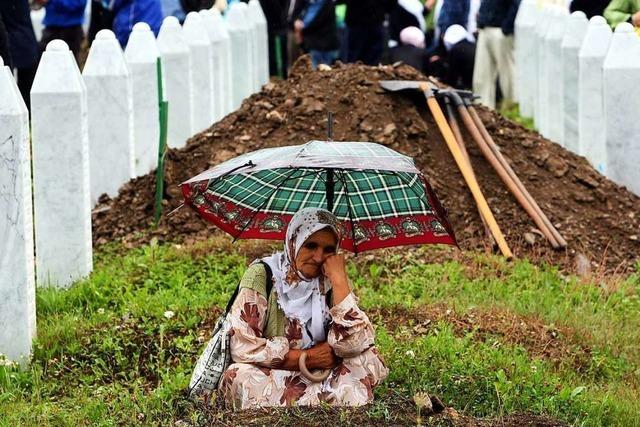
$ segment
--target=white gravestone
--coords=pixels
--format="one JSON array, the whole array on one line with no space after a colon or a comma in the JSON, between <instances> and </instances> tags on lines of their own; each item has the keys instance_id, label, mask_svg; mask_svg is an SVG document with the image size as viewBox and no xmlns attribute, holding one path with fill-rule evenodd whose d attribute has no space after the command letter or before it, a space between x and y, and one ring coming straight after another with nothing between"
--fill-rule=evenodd
<instances>
[{"instance_id":1,"label":"white gravestone","mask_svg":"<svg viewBox=\"0 0 640 427\"><path fill-rule=\"evenodd\" d=\"M519 8L515 23L515 48L516 70L516 90L520 115L524 117L533 117L534 105L534 92L536 85L535 83L537 74L536 66L535 43L535 36L536 18L537 14L534 0L523 0Z\"/></svg>"},{"instance_id":2,"label":"white gravestone","mask_svg":"<svg viewBox=\"0 0 640 427\"><path fill-rule=\"evenodd\" d=\"M239 3L246 22L249 28L251 49L251 62L252 66L250 70L252 75L252 89L247 96L248 96L259 91L259 49L259 39L257 23L254 20L251 12L248 7L247 3Z\"/></svg>"},{"instance_id":3,"label":"white gravestone","mask_svg":"<svg viewBox=\"0 0 640 427\"><path fill-rule=\"evenodd\" d=\"M228 24L217 8L210 9L213 14L215 24L222 37L222 41L225 61L223 65L226 65L226 81L225 92L226 108L222 116L224 116L234 110L233 89L233 61L231 44L231 40L228 29Z\"/></svg>"},{"instance_id":4,"label":"white gravestone","mask_svg":"<svg viewBox=\"0 0 640 427\"><path fill-rule=\"evenodd\" d=\"M575 153L579 153L578 130L578 88L579 68L578 53L587 28L588 22L585 14L581 11L577 11L572 13L567 21L567 27L562 42L562 71L563 93L563 117L564 125L563 144L565 148Z\"/></svg>"},{"instance_id":5,"label":"white gravestone","mask_svg":"<svg viewBox=\"0 0 640 427\"><path fill-rule=\"evenodd\" d=\"M178 148L185 146L187 140L192 134L192 90L191 55L183 34L183 30L176 17L169 16L164 19L157 38L157 44L160 52L162 65L164 98L168 103L168 120L167 141L169 147Z\"/></svg>"},{"instance_id":6,"label":"white gravestone","mask_svg":"<svg viewBox=\"0 0 640 427\"><path fill-rule=\"evenodd\" d=\"M125 57L129 71L132 88L134 121L135 168L136 176L145 175L157 166L159 139L159 113L158 90L157 61L159 54L154 34L147 23L140 22L134 25L125 50Z\"/></svg>"},{"instance_id":7,"label":"white gravestone","mask_svg":"<svg viewBox=\"0 0 640 427\"><path fill-rule=\"evenodd\" d=\"M85 88L74 58L66 44L60 40L53 40L48 45L40 61L31 91L31 109L35 235L37 277L39 285L55 285L65 287L90 273L92 269L91 207L90 196L89 145L87 131L87 109Z\"/></svg>"},{"instance_id":8,"label":"white gravestone","mask_svg":"<svg viewBox=\"0 0 640 427\"><path fill-rule=\"evenodd\" d=\"M547 136L550 140L563 146L563 132L564 128L563 113L563 105L562 52L561 45L566 25L565 19L569 17L566 10L563 6L554 6L551 11L549 27L545 37L546 50L547 54L546 71L546 102L547 118L546 122L547 128Z\"/></svg>"},{"instance_id":9,"label":"white gravestone","mask_svg":"<svg viewBox=\"0 0 640 427\"><path fill-rule=\"evenodd\" d=\"M117 196L120 187L135 176L135 153L133 129L133 106L131 82L123 52L113 32L109 30L100 30L93 42L83 70L83 77L87 91L88 122L91 180L91 195L92 205L96 204L99 197L105 192L110 198Z\"/></svg>"},{"instance_id":10,"label":"white gravestone","mask_svg":"<svg viewBox=\"0 0 640 427\"><path fill-rule=\"evenodd\" d=\"M603 77L602 66L611 40L611 29L602 16L595 16L590 19L582 45L579 52L578 111L579 143L580 150L578 154L585 156L596 169L605 175L606 156L604 125Z\"/></svg>"},{"instance_id":11,"label":"white gravestone","mask_svg":"<svg viewBox=\"0 0 640 427\"><path fill-rule=\"evenodd\" d=\"M226 102L227 92L227 70L228 64L226 64L227 58L223 43L223 38L220 25L216 23L212 10L208 9L204 9L199 12L202 18L204 26L207 32L211 46L212 75L213 95L213 121L216 122L222 118L227 112Z\"/></svg>"},{"instance_id":12,"label":"white gravestone","mask_svg":"<svg viewBox=\"0 0 640 427\"><path fill-rule=\"evenodd\" d=\"M269 82L269 58L268 54L269 50L268 41L268 36L267 21L259 0L250 0L248 4L248 9L254 23L256 32L257 54L256 74L257 78L257 91L261 91L261 86Z\"/></svg>"},{"instance_id":13,"label":"white gravestone","mask_svg":"<svg viewBox=\"0 0 640 427\"><path fill-rule=\"evenodd\" d=\"M211 43L205 26L199 13L195 12L190 12L186 18L183 27L184 36L190 51L192 78L192 111L193 123L192 134L197 133L207 128L212 124L214 115L213 110L214 103L213 99L212 64Z\"/></svg>"},{"instance_id":14,"label":"white gravestone","mask_svg":"<svg viewBox=\"0 0 640 427\"><path fill-rule=\"evenodd\" d=\"M640 195L640 127L640 39L634 31L633 25L626 23L620 23L615 30L603 66L603 83L606 153L606 171L608 177L619 184L627 186L633 192Z\"/></svg>"},{"instance_id":15,"label":"white gravestone","mask_svg":"<svg viewBox=\"0 0 640 427\"><path fill-rule=\"evenodd\" d=\"M544 41L550 22L551 6L544 6L538 13L538 17L536 27L535 39L537 60L537 72L535 100L534 122L538 130L542 135L547 136L548 132L546 124L547 117L546 102L547 85L548 81L546 77L547 65L547 56L546 45Z\"/></svg>"},{"instance_id":16,"label":"white gravestone","mask_svg":"<svg viewBox=\"0 0 640 427\"><path fill-rule=\"evenodd\" d=\"M36 333L35 280L35 267L33 233L31 170L28 111L9 68L3 62L0 57L0 302L0 343L0 352L10 360L23 364L28 361L31 350L31 343Z\"/></svg>"},{"instance_id":17,"label":"white gravestone","mask_svg":"<svg viewBox=\"0 0 640 427\"><path fill-rule=\"evenodd\" d=\"M228 29L231 41L232 63L233 89L233 110L239 108L243 100L253 93L254 78L252 33L252 28L249 24L246 18L245 10L247 6L243 3L234 3L228 8L227 17Z\"/></svg>"}]
</instances>

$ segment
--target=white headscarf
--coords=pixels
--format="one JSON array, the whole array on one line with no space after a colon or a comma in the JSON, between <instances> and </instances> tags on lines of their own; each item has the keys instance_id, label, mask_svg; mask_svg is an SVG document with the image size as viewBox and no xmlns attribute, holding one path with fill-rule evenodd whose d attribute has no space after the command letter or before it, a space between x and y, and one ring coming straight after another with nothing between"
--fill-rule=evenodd
<instances>
[{"instance_id":1,"label":"white headscarf","mask_svg":"<svg viewBox=\"0 0 640 427\"><path fill-rule=\"evenodd\" d=\"M325 285L323 276L310 279L306 278L295 266L295 260L299 250L307 239L314 233L325 228L329 228L340 238L335 216L327 210L316 208L305 208L297 212L292 218L288 226L285 242L284 252L279 252L263 259L271 268L279 306L287 317L291 319L297 319L300 323L302 331L302 348L307 348L326 340L325 319L330 319L325 295L329 288L328 281Z\"/></svg>"}]
</instances>

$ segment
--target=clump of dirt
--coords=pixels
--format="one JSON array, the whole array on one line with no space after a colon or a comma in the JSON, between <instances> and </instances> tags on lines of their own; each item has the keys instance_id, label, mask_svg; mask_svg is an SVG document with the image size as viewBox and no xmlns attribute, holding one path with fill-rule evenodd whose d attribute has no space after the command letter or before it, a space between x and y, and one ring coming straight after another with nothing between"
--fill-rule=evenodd
<instances>
[{"instance_id":1,"label":"clump of dirt","mask_svg":"<svg viewBox=\"0 0 640 427\"><path fill-rule=\"evenodd\" d=\"M129 181L114 200L104 197L94 211L93 220L94 243L98 245L120 238L132 245L147 243L153 236L160 240L191 241L209 237L217 231L185 207L168 218L167 213L178 207L183 200L177 184L236 155L266 147L301 144L313 139L326 139L327 111L334 114L334 140L378 142L414 158L418 168L424 172L445 207L461 248L465 250L491 249L473 199L420 94L412 96L385 93L377 84L380 79L426 79L409 66L386 66L338 65L330 71L312 71L307 56L296 63L288 80L265 85L262 91L245 100L240 109L189 140L185 148L169 150L166 165L166 191L163 202L164 214L157 228L153 228L153 212L155 175L151 174ZM467 135L465 139L479 183L500 226L517 257L527 257L537 262L546 261L571 271L588 272L627 272L632 270L640 251L640 198L597 173L586 160L489 110L478 107L481 117L504 155L537 202L569 243L566 251L553 251Z\"/></svg>"},{"instance_id":2,"label":"clump of dirt","mask_svg":"<svg viewBox=\"0 0 640 427\"><path fill-rule=\"evenodd\" d=\"M495 338L501 342L523 346L532 357L547 359L555 363L570 361L578 371L588 367L591 349L576 341L576 332L564 326L548 326L536 318L520 316L505 310L492 309L487 311L472 309L465 313L460 313L444 305L431 305L429 306L418 306L411 309L401 307L373 308L367 311L369 316L375 324L381 324L392 330L399 328L410 328L411 336L427 334L433 331L439 322L443 321L452 326L455 333L461 335L474 332L475 339L483 341L489 338Z\"/></svg>"}]
</instances>

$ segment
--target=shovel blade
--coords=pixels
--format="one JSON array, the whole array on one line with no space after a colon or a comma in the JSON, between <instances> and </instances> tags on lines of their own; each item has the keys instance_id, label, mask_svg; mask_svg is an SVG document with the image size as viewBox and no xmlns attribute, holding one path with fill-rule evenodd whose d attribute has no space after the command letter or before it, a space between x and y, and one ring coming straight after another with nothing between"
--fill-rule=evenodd
<instances>
[{"instance_id":1,"label":"shovel blade","mask_svg":"<svg viewBox=\"0 0 640 427\"><path fill-rule=\"evenodd\" d=\"M384 80L379 82L381 87L386 90L394 92L396 91L409 90L422 90L421 85L428 83L426 82L415 81L403 80Z\"/></svg>"}]
</instances>

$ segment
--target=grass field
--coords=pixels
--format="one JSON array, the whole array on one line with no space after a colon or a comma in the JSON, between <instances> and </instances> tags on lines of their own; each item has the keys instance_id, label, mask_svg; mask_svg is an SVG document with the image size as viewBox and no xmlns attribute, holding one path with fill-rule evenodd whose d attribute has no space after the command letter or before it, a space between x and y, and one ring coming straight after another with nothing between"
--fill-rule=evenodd
<instances>
[{"instance_id":1,"label":"grass field","mask_svg":"<svg viewBox=\"0 0 640 427\"><path fill-rule=\"evenodd\" d=\"M363 419L382 424L416 424L415 407L408 404L416 392L434 393L463 416L499 418L514 413L544 414L573 425L596 426L605 425L640 426L640 273L624 279L566 277L550 266L535 266L526 261L506 262L497 257L423 248L360 256L350 262L349 272L362 306L376 325L377 343L391 370L387 383L376 390L376 402L358 413L322 410L338 424L362 424ZM183 395L196 359L210 335L210 329L251 258L268 249L264 244L244 243L232 246L222 238L193 246L153 245L129 250L119 245L104 246L97 254L93 275L67 290L39 289L37 293L38 336L31 365L25 372L10 366L0 366L0 425L78 426L89 425L200 425L213 422L239 424L251 421L224 411L204 410ZM277 412L276 418L253 416L254 423L288 425L314 424L313 411L290 410ZM421 261L435 250L450 261L430 264Z\"/></svg>"}]
</instances>

